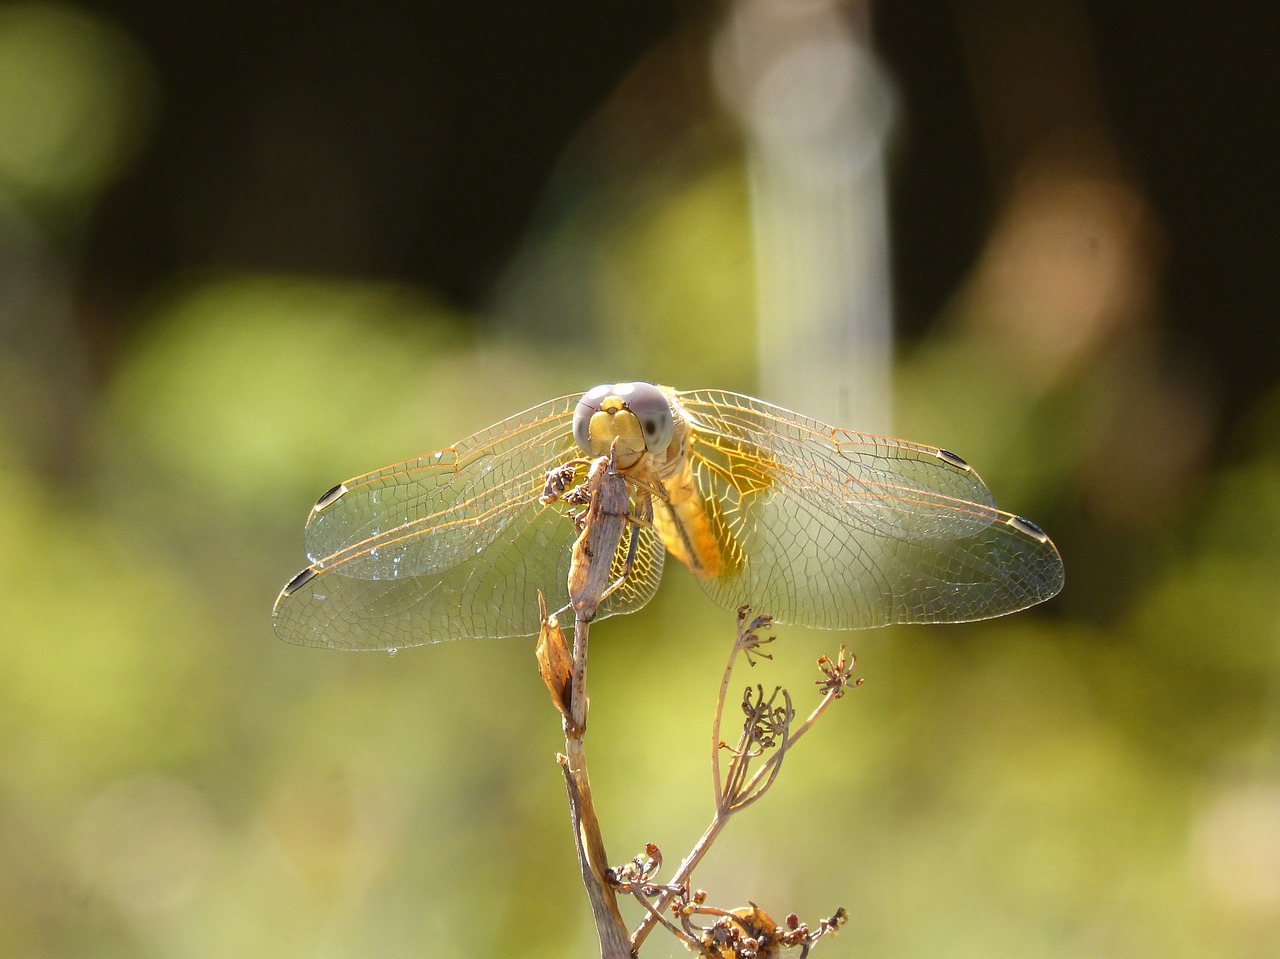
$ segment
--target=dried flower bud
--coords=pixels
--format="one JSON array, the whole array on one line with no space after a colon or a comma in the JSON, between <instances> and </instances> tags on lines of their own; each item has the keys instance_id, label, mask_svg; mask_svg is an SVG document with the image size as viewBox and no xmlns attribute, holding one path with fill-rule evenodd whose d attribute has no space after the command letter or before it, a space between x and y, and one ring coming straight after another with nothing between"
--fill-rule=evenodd
<instances>
[{"instance_id":1,"label":"dried flower bud","mask_svg":"<svg viewBox=\"0 0 1280 959\"><path fill-rule=\"evenodd\" d=\"M572 654L563 630L555 616L547 614L545 599L539 590L539 604L542 621L536 652L540 674L549 691L553 704L567 721L571 721Z\"/></svg>"}]
</instances>

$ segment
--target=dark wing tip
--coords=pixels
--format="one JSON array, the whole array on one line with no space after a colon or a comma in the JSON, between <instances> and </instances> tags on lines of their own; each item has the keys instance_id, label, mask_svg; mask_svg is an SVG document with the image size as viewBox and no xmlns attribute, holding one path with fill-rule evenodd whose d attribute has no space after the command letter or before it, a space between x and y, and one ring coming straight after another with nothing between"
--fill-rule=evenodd
<instances>
[{"instance_id":1,"label":"dark wing tip","mask_svg":"<svg viewBox=\"0 0 1280 959\"><path fill-rule=\"evenodd\" d=\"M938 458L950 465L958 469L970 472L971 468L964 459L956 454L940 447L937 451Z\"/></svg>"},{"instance_id":2,"label":"dark wing tip","mask_svg":"<svg viewBox=\"0 0 1280 959\"><path fill-rule=\"evenodd\" d=\"M345 485L340 483L321 495L313 506L313 512L319 512L325 509L343 497L349 491Z\"/></svg>"},{"instance_id":3,"label":"dark wing tip","mask_svg":"<svg viewBox=\"0 0 1280 959\"><path fill-rule=\"evenodd\" d=\"M1049 542L1049 537L1038 525L1023 517L1011 514L1005 521L1009 526L1035 539L1042 544Z\"/></svg>"},{"instance_id":4,"label":"dark wing tip","mask_svg":"<svg viewBox=\"0 0 1280 959\"><path fill-rule=\"evenodd\" d=\"M302 570L290 579L283 588L280 595L283 598L291 595L304 586L320 572L315 566L308 566Z\"/></svg>"}]
</instances>

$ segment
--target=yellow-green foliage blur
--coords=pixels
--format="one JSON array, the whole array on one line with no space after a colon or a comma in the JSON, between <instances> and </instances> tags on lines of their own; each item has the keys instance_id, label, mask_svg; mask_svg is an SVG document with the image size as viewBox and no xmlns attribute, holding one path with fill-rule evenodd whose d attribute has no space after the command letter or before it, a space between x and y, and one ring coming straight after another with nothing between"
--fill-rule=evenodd
<instances>
[{"instance_id":1,"label":"yellow-green foliage blur","mask_svg":"<svg viewBox=\"0 0 1280 959\"><path fill-rule=\"evenodd\" d=\"M560 724L538 680L531 640L455 643L385 654L345 654L286 646L272 635L269 609L280 586L304 563L300 531L314 497L343 478L433 449L552 396L626 378L754 391L757 370L748 177L732 154L666 172L629 205L586 196L532 236L503 281L500 311L468 317L427 289L322 275L180 275L129 308L132 331L104 364L92 361L93 309L76 291L76 226L145 141L162 99L140 47L105 20L58 5L0 9L0 760L0 955L19 957L555 957L592 955L595 941L573 851L559 767ZM817 656L849 642L865 680L788 760L771 795L738 819L694 880L718 901L816 921L845 905L853 920L820 956L895 957L1268 957L1280 943L1280 389L1258 405L1219 466L1203 458L1213 424L1194 383L1168 371L1169 346L1118 290L1151 274L1137 253L1111 264L1101 301L1072 301L1097 277L1037 273L1035 223L1054 217L1052 179L1010 204L989 249L931 338L898 351L895 432L957 451L980 470L1003 506L1041 522L1063 547L1068 587L1049 607L990 623L835 635L781 627L773 661L734 682L786 682L805 706ZM734 623L673 563L656 600L640 613L600 624L592 650L591 770L610 855L621 863L654 841L677 863L711 814L708 729ZM581 268L559 282L597 326L508 325L526 280L569 249ZM1106 186L1068 204L1128 251L1127 193ZM1052 343L1020 326L1046 302L1062 319L1102 316L1096 325ZM654 936L643 954L680 955L682 947ZM1051 290L1037 307L1018 279Z\"/></svg>"}]
</instances>

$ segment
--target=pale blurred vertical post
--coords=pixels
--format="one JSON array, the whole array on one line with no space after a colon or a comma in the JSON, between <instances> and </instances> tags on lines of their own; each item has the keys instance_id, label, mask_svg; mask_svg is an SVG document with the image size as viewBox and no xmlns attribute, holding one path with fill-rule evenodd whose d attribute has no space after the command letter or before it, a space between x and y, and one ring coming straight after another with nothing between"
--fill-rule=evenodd
<instances>
[{"instance_id":1,"label":"pale blurred vertical post","mask_svg":"<svg viewBox=\"0 0 1280 959\"><path fill-rule=\"evenodd\" d=\"M858 0L737 0L717 40L715 69L719 91L743 125L747 146L757 272L760 391L765 398L836 423L886 433L890 425L891 306L884 151L894 107L889 86L866 43L868 7Z\"/></svg>"}]
</instances>

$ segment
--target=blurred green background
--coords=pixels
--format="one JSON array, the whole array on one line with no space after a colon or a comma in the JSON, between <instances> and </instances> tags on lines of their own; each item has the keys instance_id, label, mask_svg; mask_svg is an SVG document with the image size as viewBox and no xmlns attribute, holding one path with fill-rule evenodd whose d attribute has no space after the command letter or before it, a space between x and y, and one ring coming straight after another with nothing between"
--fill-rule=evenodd
<instances>
[{"instance_id":1,"label":"blurred green background","mask_svg":"<svg viewBox=\"0 0 1280 959\"><path fill-rule=\"evenodd\" d=\"M441 446L547 397L627 378L759 392L778 356L758 346L755 315L780 299L762 237L768 149L724 77L757 15L784 39L795 23L769 4L462 4L3 4L0 15L0 956L590 956L595 948L554 755L562 740L525 641L454 643L385 657L287 647L271 635L275 592L303 562L301 527L314 497L340 479ZM803 4L879 65L887 190L857 220L885 218L895 330L892 388L873 398L896 434L957 450L980 470L1004 506L1045 525L1065 555L1067 590L1046 607L993 623L835 635L782 627L775 662L738 681L787 682L805 704L816 656L849 641L866 680L800 747L767 800L742 815L695 878L715 902L817 920L844 904L853 920L822 956L1273 957L1280 948L1280 430L1274 266L1261 254L1274 230L1274 144L1260 143L1265 29L1194 4L1050 3ZM618 862L656 841L674 865L710 816L708 724L734 622L674 567L650 608L600 625L593 645L591 763L607 843ZM844 353L785 325L769 335L818 359ZM838 256L796 273L825 283L847 267ZM683 955L680 945L653 936L643 955Z\"/></svg>"}]
</instances>

